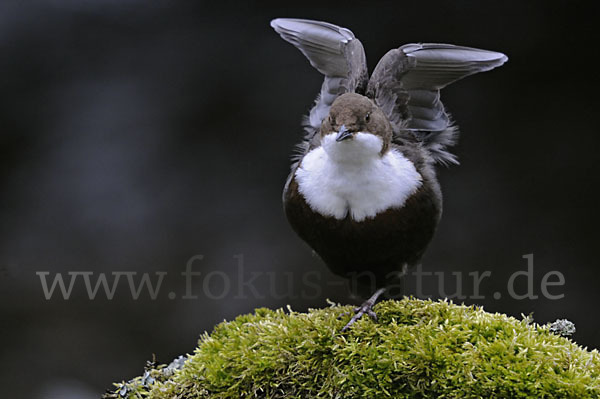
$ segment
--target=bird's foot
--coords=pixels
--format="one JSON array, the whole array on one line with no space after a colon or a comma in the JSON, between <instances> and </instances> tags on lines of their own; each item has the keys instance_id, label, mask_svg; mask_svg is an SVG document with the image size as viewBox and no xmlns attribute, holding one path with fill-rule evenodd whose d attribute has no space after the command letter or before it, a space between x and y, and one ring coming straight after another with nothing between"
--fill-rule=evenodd
<instances>
[{"instance_id":1,"label":"bird's foot","mask_svg":"<svg viewBox=\"0 0 600 399\"><path fill-rule=\"evenodd\" d=\"M375 321L377 321L377 315L372 309L376 302L379 297L385 292L385 288L381 288L375 292L372 296L359 307L355 308L354 311L355 314L349 322L343 327L341 331L344 332L349 328L358 320L365 314L366 314L370 317Z\"/></svg>"}]
</instances>

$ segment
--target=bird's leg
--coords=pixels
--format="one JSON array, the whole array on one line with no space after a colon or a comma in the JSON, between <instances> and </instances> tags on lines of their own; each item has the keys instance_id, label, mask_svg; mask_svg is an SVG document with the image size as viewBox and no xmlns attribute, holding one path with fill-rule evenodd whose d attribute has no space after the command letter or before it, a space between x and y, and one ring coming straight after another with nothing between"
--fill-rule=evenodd
<instances>
[{"instance_id":1,"label":"bird's leg","mask_svg":"<svg viewBox=\"0 0 600 399\"><path fill-rule=\"evenodd\" d=\"M386 288L380 288L366 301L359 307L353 310L356 313L348 323L342 328L342 332L347 330L351 326L366 313L368 315L375 321L377 321L377 315L372 309L376 302L379 297L385 292Z\"/></svg>"}]
</instances>

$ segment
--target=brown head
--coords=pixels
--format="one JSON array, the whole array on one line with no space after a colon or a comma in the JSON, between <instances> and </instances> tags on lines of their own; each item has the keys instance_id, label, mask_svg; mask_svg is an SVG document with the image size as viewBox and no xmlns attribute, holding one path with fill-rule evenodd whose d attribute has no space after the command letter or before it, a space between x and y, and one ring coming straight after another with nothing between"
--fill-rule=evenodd
<instances>
[{"instance_id":1,"label":"brown head","mask_svg":"<svg viewBox=\"0 0 600 399\"><path fill-rule=\"evenodd\" d=\"M381 150L381 156L388 150L392 137L392 129L388 120L382 111L371 99L356 93L345 93L336 99L333 103L330 109L329 116L323 120L321 128L321 134L322 138L330 134L336 134L336 141L339 143L354 139L357 133L367 133L380 137L383 143Z\"/></svg>"}]
</instances>

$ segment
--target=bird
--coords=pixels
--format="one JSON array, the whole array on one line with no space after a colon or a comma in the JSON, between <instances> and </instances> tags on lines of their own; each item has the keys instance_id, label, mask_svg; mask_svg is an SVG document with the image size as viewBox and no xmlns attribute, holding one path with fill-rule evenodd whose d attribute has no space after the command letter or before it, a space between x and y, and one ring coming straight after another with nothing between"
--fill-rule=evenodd
<instances>
[{"instance_id":1,"label":"bird","mask_svg":"<svg viewBox=\"0 0 600 399\"><path fill-rule=\"evenodd\" d=\"M295 46L324 77L320 91L304 122L304 135L292 158L291 170L283 189L283 208L288 221L294 231L325 263L333 273L354 280L359 295L368 299L354 310L354 315L341 331L345 331L365 314L377 321L373 307L380 296L411 267L418 265L435 232L442 215L442 194L435 170L436 166L458 164L457 157L447 149L457 142L458 129L440 100L440 90L452 83L470 75L491 70L504 64L509 58L503 53L449 44L435 43L410 43L389 51L381 58L369 77L364 47L351 30L327 22L292 18L276 18L269 23L281 38Z\"/></svg>"}]
</instances>

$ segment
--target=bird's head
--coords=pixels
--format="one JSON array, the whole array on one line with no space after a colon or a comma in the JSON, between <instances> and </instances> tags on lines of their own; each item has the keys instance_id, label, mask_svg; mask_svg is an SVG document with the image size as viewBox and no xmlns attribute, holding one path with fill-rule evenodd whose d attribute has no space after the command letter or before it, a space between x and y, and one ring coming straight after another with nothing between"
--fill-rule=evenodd
<instances>
[{"instance_id":1,"label":"bird's head","mask_svg":"<svg viewBox=\"0 0 600 399\"><path fill-rule=\"evenodd\" d=\"M388 149L392 138L392 129L388 120L382 111L373 101L366 97L355 93L345 93L336 99L331 106L328 117L322 122L321 131L321 137L323 148L331 158L337 161L354 163L383 156Z\"/></svg>"}]
</instances>

